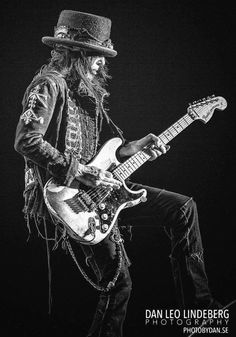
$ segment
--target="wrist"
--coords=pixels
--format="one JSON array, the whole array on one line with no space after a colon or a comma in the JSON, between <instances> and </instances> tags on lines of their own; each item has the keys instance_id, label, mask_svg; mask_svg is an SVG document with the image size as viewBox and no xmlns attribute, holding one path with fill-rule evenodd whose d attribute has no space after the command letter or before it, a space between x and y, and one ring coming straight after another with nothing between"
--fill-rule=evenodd
<instances>
[{"instance_id":1,"label":"wrist","mask_svg":"<svg viewBox=\"0 0 236 337\"><path fill-rule=\"evenodd\" d=\"M119 155L121 158L126 157L132 156L132 155L138 151L138 149L136 145L136 141L132 141L128 143L123 146L119 149Z\"/></svg>"},{"instance_id":2,"label":"wrist","mask_svg":"<svg viewBox=\"0 0 236 337\"><path fill-rule=\"evenodd\" d=\"M80 177L86 174L89 174L94 176L98 176L99 174L99 169L98 169L95 167L87 165L84 165L79 163L78 166L76 177Z\"/></svg>"}]
</instances>

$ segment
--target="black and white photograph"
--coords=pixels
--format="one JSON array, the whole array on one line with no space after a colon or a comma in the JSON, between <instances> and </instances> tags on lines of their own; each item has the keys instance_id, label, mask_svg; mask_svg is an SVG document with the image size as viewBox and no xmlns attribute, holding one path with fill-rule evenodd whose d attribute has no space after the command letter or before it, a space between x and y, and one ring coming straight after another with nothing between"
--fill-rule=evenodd
<instances>
[{"instance_id":1,"label":"black and white photograph","mask_svg":"<svg viewBox=\"0 0 236 337\"><path fill-rule=\"evenodd\" d=\"M194 0L115 0L5 1L1 2L2 13L1 90L1 217L1 294L0 331L2 336L35 337L158 337L226 336L236 336L236 295L234 166L236 161L234 136L236 104L235 93L235 8L231 1Z\"/></svg>"}]
</instances>

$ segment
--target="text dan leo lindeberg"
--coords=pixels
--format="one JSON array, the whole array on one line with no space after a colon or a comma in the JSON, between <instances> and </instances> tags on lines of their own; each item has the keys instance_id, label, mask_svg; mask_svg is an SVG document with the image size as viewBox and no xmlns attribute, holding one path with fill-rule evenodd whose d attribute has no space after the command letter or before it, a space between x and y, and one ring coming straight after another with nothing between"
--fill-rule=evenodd
<instances>
[{"instance_id":1,"label":"text dan leo lindeberg","mask_svg":"<svg viewBox=\"0 0 236 337\"><path fill-rule=\"evenodd\" d=\"M228 324L229 318L229 310L227 309L185 309L187 310L171 309L160 310L152 309L145 309L145 324L153 323L157 324L159 323L165 325L169 322L173 323L175 321L179 324L193 324L191 323L198 324L207 323L213 323L213 321L218 324Z\"/></svg>"}]
</instances>

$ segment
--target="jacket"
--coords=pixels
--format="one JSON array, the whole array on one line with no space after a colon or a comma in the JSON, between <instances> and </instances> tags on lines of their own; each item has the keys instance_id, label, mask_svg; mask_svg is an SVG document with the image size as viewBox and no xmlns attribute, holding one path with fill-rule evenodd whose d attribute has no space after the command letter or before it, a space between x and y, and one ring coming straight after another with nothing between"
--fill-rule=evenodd
<instances>
[{"instance_id":1,"label":"jacket","mask_svg":"<svg viewBox=\"0 0 236 337\"><path fill-rule=\"evenodd\" d=\"M23 99L23 110L18 123L16 131L15 144L15 150L25 157L25 188L24 193L25 203L23 211L27 220L28 227L31 217L37 222L41 218L48 218L49 216L43 197L43 187L47 180L52 176L59 180L61 184L68 185L74 180L78 167L78 163L86 164L95 156L99 146L99 138L101 130L104 128L104 123L109 128L111 136L119 136L124 141L121 130L116 126L107 114L102 105L97 103L92 97L82 95L73 97L73 93L71 93L64 78L58 72L49 72L44 75L39 75L35 77L27 89Z\"/></svg>"}]
</instances>

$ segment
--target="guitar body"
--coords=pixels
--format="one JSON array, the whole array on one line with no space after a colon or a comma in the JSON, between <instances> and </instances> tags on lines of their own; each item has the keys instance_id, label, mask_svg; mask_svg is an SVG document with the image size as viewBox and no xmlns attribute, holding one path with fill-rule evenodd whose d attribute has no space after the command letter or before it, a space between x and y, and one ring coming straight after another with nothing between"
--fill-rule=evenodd
<instances>
[{"instance_id":1,"label":"guitar body","mask_svg":"<svg viewBox=\"0 0 236 337\"><path fill-rule=\"evenodd\" d=\"M121 210L125 208L134 206L141 202L146 200L146 190L142 189L138 191L131 191L122 180L123 185L118 189L109 189L99 186L95 188L89 188L75 179L69 187L58 185L52 177L46 184L44 188L44 199L49 210L54 217L65 226L69 235L81 243L86 244L96 244L103 240L110 232L116 221ZM116 151L122 142L120 138L114 138L105 143L97 155L88 165L93 166L108 171L113 171L120 163L116 157Z\"/></svg>"},{"instance_id":2,"label":"guitar body","mask_svg":"<svg viewBox=\"0 0 236 337\"><path fill-rule=\"evenodd\" d=\"M147 150L148 146L134 154L123 163L117 161L116 152L122 142L120 138L114 138L105 143L97 155L89 165L99 168L103 170L112 172L114 177L122 182L122 188L110 190L104 187L89 188L74 180L69 187L58 185L52 178L47 182L44 188L44 198L50 213L66 227L68 233L75 239L84 244L96 244L103 240L109 233L114 225L121 210L125 208L134 206L141 202L146 200L146 190L132 191L126 186L125 181L133 172L150 159L150 155ZM199 120L206 124L210 120L215 110L223 110L228 106L226 101L222 96L215 97L214 95L195 102L189 106L185 115L158 136L159 140L164 144L168 143L194 121Z\"/></svg>"}]
</instances>

